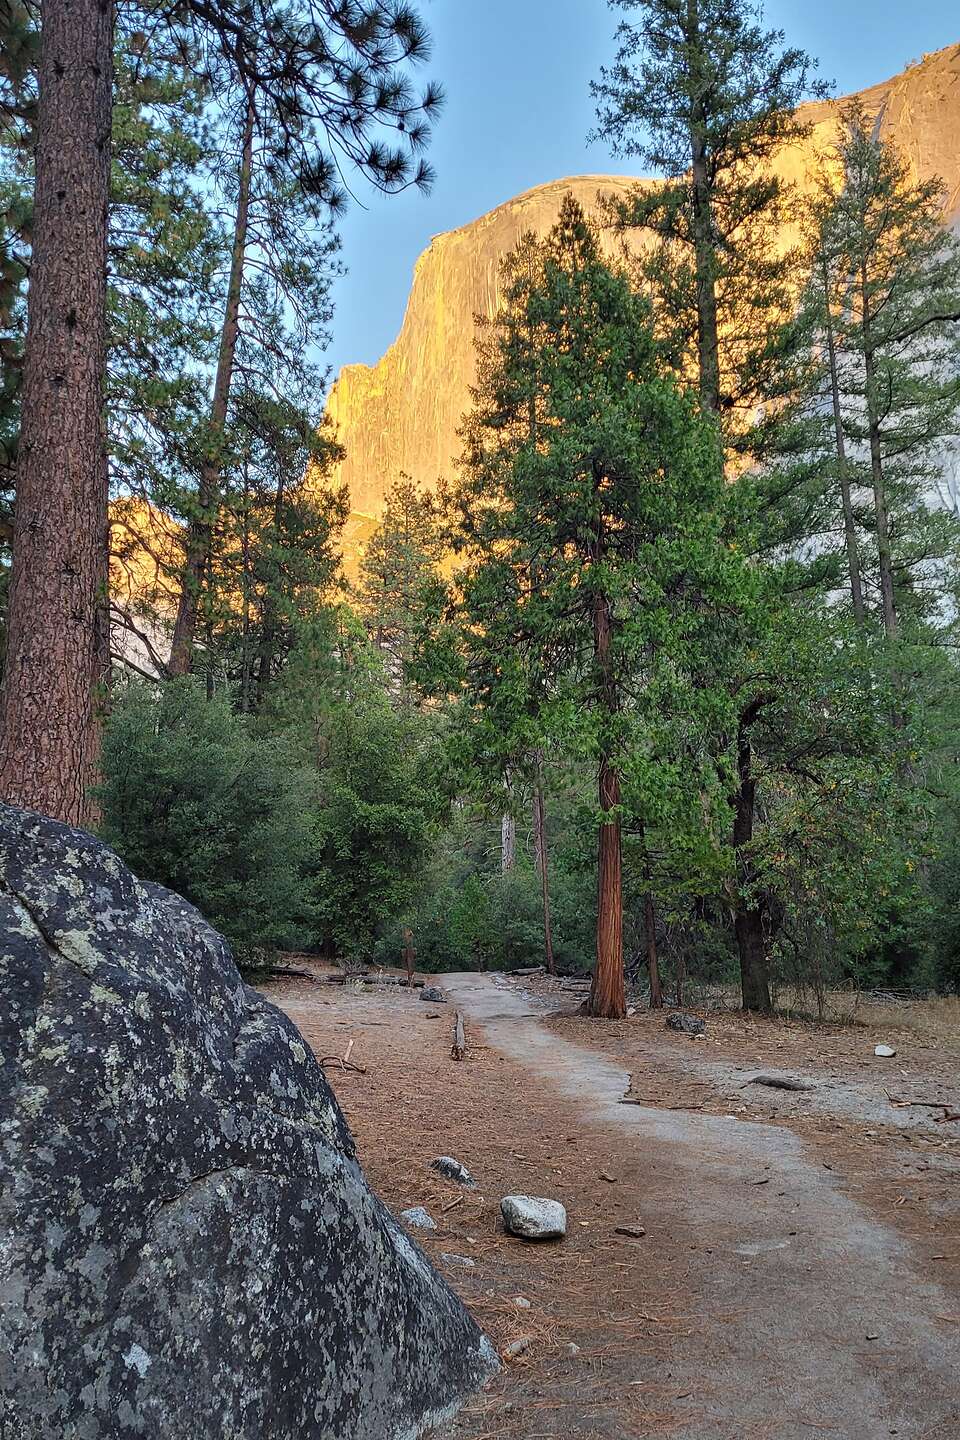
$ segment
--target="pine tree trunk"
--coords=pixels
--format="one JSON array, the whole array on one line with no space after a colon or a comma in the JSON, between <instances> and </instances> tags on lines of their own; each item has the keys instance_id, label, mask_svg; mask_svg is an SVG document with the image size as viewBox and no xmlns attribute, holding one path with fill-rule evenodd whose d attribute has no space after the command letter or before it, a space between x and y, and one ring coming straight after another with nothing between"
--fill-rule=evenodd
<instances>
[{"instance_id":1,"label":"pine tree trunk","mask_svg":"<svg viewBox=\"0 0 960 1440\"><path fill-rule=\"evenodd\" d=\"M549 852L541 759L537 758L537 775L534 796L534 833L535 863L541 882L545 961L548 973L556 974L552 932L549 884Z\"/></svg>"},{"instance_id":2,"label":"pine tree trunk","mask_svg":"<svg viewBox=\"0 0 960 1440\"><path fill-rule=\"evenodd\" d=\"M705 143L706 122L701 102L694 101L692 108L690 135L692 197L691 231L694 251L696 293L699 390L703 407L716 414L720 409L720 372L718 312L716 290L716 249L713 228L711 190ZM699 68L697 58L702 51L698 0L687 0L686 29L692 68Z\"/></svg>"},{"instance_id":3,"label":"pine tree trunk","mask_svg":"<svg viewBox=\"0 0 960 1440\"><path fill-rule=\"evenodd\" d=\"M621 777L603 741L598 774L598 796L602 817L599 830L597 898L596 962L588 1008L593 1016L618 1019L626 1014L622 927L622 840L619 814ZM616 695L612 666L612 617L610 603L606 595L598 592L593 603L594 650L604 719L611 719L616 711ZM599 561L603 555L603 531L597 536L595 558ZM598 489L603 477L598 474L595 479Z\"/></svg>"},{"instance_id":4,"label":"pine tree trunk","mask_svg":"<svg viewBox=\"0 0 960 1440\"><path fill-rule=\"evenodd\" d=\"M735 907L734 927L741 972L742 1003L745 1010L766 1013L772 1012L762 908L754 901L746 902L738 895ZM741 718L738 734L738 788L734 802L733 845L738 867L738 882L743 886L751 880L748 848L753 839L756 803L756 785L753 775L753 761L749 727L758 712L752 705Z\"/></svg>"},{"instance_id":5,"label":"pine tree trunk","mask_svg":"<svg viewBox=\"0 0 960 1440\"><path fill-rule=\"evenodd\" d=\"M170 675L188 674L192 667L203 575L210 551L213 531L218 515L221 478L221 449L225 428L239 336L239 318L248 231L255 107L252 97L248 103L243 134L230 273L211 412L208 452L202 466L197 496L197 508L188 525L179 601L168 668Z\"/></svg>"},{"instance_id":6,"label":"pine tree trunk","mask_svg":"<svg viewBox=\"0 0 960 1440\"><path fill-rule=\"evenodd\" d=\"M862 325L867 416L881 595L884 630L888 639L895 639L898 632L898 619L895 601L891 547L880 435L880 425L868 283L866 268L861 267L861 278Z\"/></svg>"},{"instance_id":7,"label":"pine tree trunk","mask_svg":"<svg viewBox=\"0 0 960 1440\"><path fill-rule=\"evenodd\" d=\"M622 845L620 820L616 818L601 822L598 843L598 863L596 963L589 1001L589 1011L594 1016L616 1019L624 1018L626 1012L622 928ZM599 765L598 786L600 809L605 815L617 809L620 803L619 773L604 756Z\"/></svg>"},{"instance_id":8,"label":"pine tree trunk","mask_svg":"<svg viewBox=\"0 0 960 1440\"><path fill-rule=\"evenodd\" d=\"M825 255L821 252L820 258L825 310L825 322L838 467L838 473L844 525L844 532L854 618L858 628L863 629L866 623L866 612L862 585L860 560L847 466L846 447L840 396L835 336L829 298L829 277Z\"/></svg>"},{"instance_id":9,"label":"pine tree trunk","mask_svg":"<svg viewBox=\"0 0 960 1440\"><path fill-rule=\"evenodd\" d=\"M654 896L649 890L645 897L645 913L646 947L650 992L650 1009L663 1009L664 1001L659 969L656 933L656 914Z\"/></svg>"},{"instance_id":10,"label":"pine tree trunk","mask_svg":"<svg viewBox=\"0 0 960 1440\"><path fill-rule=\"evenodd\" d=\"M620 815L620 779L606 736L601 736L598 788L599 804L602 817L598 837L596 960L588 1007L592 1015L607 1018L624 1018L626 1007L623 955L622 844ZM610 598L599 589L593 596L592 609L595 671L602 725L610 724L617 711L618 697L613 668L613 618ZM593 468L594 491L598 514L591 558L599 567L607 555L601 494L604 478L603 467L595 460Z\"/></svg>"},{"instance_id":11,"label":"pine tree trunk","mask_svg":"<svg viewBox=\"0 0 960 1440\"><path fill-rule=\"evenodd\" d=\"M100 744L99 695L109 675L108 546L108 480L104 415L107 219L111 149L114 9L99 0L43 0L39 74L39 107L27 328L5 675L0 700L0 793L7 800L69 823L82 824L90 820Z\"/></svg>"},{"instance_id":12,"label":"pine tree trunk","mask_svg":"<svg viewBox=\"0 0 960 1440\"><path fill-rule=\"evenodd\" d=\"M241 685L240 712L247 715L250 711L251 683L250 626L250 537L249 514L249 464L245 461L243 471L241 558L242 564L242 620L241 643Z\"/></svg>"}]
</instances>

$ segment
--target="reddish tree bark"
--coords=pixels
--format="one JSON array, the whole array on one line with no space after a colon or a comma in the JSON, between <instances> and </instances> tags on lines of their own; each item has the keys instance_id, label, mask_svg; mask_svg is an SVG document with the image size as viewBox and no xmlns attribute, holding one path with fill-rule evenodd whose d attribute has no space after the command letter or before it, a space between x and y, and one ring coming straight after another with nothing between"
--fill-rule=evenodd
<instances>
[{"instance_id":1,"label":"reddish tree bark","mask_svg":"<svg viewBox=\"0 0 960 1440\"><path fill-rule=\"evenodd\" d=\"M113 8L100 0L43 0L39 72L39 102L32 246L5 675L0 700L0 792L4 799L73 824L89 821L99 753L99 696L109 668L108 587L108 480L103 402L106 355L107 213L111 150Z\"/></svg>"},{"instance_id":2,"label":"reddish tree bark","mask_svg":"<svg viewBox=\"0 0 960 1440\"><path fill-rule=\"evenodd\" d=\"M589 1004L590 1014L604 1018L622 1019L626 1013L622 927L622 839L619 817L601 823L598 844L598 892L596 946L596 962ZM600 764L598 781L600 808L605 815L615 811L620 805L620 787L618 771L604 758Z\"/></svg>"},{"instance_id":3,"label":"reddish tree bark","mask_svg":"<svg viewBox=\"0 0 960 1440\"><path fill-rule=\"evenodd\" d=\"M593 1016L622 1019L626 1014L622 922L622 838L619 814L620 796L620 775L604 739L598 774L598 795L602 819L599 831L596 948L596 961L588 1009ZM612 719L617 709L617 697L612 664L612 618L610 602L606 595L598 592L593 604L594 648L600 689L601 707L607 720ZM596 559L603 557L602 525L596 541Z\"/></svg>"}]
</instances>

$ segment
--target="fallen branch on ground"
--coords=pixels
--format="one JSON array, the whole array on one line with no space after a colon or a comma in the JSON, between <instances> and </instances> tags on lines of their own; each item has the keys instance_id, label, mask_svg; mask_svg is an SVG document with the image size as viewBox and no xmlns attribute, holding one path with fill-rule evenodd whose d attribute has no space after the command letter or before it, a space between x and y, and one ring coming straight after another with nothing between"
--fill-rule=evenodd
<instances>
[{"instance_id":1,"label":"fallen branch on ground","mask_svg":"<svg viewBox=\"0 0 960 1440\"><path fill-rule=\"evenodd\" d=\"M325 1057L319 1062L322 1068L328 1064L335 1064L344 1072L363 1074L367 1073L365 1066L361 1066L351 1062L350 1057L355 1041L351 1038L342 1057L333 1056Z\"/></svg>"},{"instance_id":2,"label":"fallen branch on ground","mask_svg":"<svg viewBox=\"0 0 960 1440\"><path fill-rule=\"evenodd\" d=\"M896 1108L926 1108L934 1110L943 1110L944 1114L935 1118L934 1123L938 1124L960 1120L960 1112L954 1110L951 1103L941 1101L931 1102L898 1098L887 1092L890 1103Z\"/></svg>"}]
</instances>

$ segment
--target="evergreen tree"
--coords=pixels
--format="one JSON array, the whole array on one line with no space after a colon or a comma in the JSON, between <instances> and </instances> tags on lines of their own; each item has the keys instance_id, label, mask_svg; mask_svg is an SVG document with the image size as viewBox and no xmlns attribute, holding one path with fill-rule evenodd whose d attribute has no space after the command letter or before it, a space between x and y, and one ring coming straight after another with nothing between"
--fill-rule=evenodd
<instances>
[{"instance_id":1,"label":"evergreen tree","mask_svg":"<svg viewBox=\"0 0 960 1440\"><path fill-rule=\"evenodd\" d=\"M381 521L366 547L360 563L357 590L358 608L399 697L408 704L412 697L412 669L419 641L436 609L440 587L437 575L445 548L441 525L441 502L416 484L409 476L402 474L386 493Z\"/></svg>"},{"instance_id":2,"label":"evergreen tree","mask_svg":"<svg viewBox=\"0 0 960 1440\"><path fill-rule=\"evenodd\" d=\"M164 673L164 631L182 567L177 520L183 494L191 490L202 450L209 372L214 356L216 278L224 243L204 182L209 158L205 114L209 96L177 55L156 41L147 44L136 12L125 12L117 35L109 251L107 391L111 474L111 608L114 636L125 664L132 664L131 645L144 648L152 673Z\"/></svg>"},{"instance_id":3,"label":"evergreen tree","mask_svg":"<svg viewBox=\"0 0 960 1440\"><path fill-rule=\"evenodd\" d=\"M612 217L621 230L643 229L656 243L644 270L657 301L659 325L671 336L676 366L697 376L703 407L721 415L728 442L745 426L757 401L767 398L762 360L771 323L788 306L791 258L777 253L774 235L783 215L785 190L768 163L779 148L804 134L794 114L798 101L825 88L813 81L813 64L801 50L784 47L782 33L763 29L752 0L609 0L613 9L639 15L619 24L616 61L591 88L599 104L597 137L611 141L616 154L634 158L666 179L637 186L626 199L612 204Z\"/></svg>"},{"instance_id":4,"label":"evergreen tree","mask_svg":"<svg viewBox=\"0 0 960 1440\"><path fill-rule=\"evenodd\" d=\"M239 502L223 515L214 540L205 636L208 676L223 669L230 678L242 713L261 710L273 684L305 632L329 619L330 608L340 584L340 536L350 510L346 491L322 484L322 475L341 453L326 430L296 404L254 391L238 395L236 425L243 448Z\"/></svg>"},{"instance_id":5,"label":"evergreen tree","mask_svg":"<svg viewBox=\"0 0 960 1440\"><path fill-rule=\"evenodd\" d=\"M719 541L718 511L724 497L720 461L711 433L662 369L647 307L601 259L597 241L575 201L565 199L559 223L543 246L523 245L504 270L504 311L481 335L479 384L464 432L465 448L460 489L461 545L470 559L459 579L463 594L468 689L495 728L525 727L531 747L553 735L596 763L598 810L596 966L590 1004L594 1015L624 1014L622 850L625 766L667 688L676 696L719 598L740 579L739 562Z\"/></svg>"},{"instance_id":6,"label":"evergreen tree","mask_svg":"<svg viewBox=\"0 0 960 1440\"><path fill-rule=\"evenodd\" d=\"M292 8L264 0L252 7L221 0L211 6L194 2L185 25L207 38L207 64L224 120L223 174L231 217L231 248L205 452L187 522L183 573L169 666L173 675L190 670L212 535L221 508L224 462L230 451L229 418L244 345L262 351L261 315L264 301L271 315L286 311L302 340L319 341L329 314L327 294L332 249L331 218L343 207L346 193L338 179L345 162L388 193L411 183L428 186L431 172L419 156L429 137L428 121L441 100L434 85L415 96L408 71L429 56L429 34L412 7L375 0L301 0ZM401 143L389 146L382 137L392 132Z\"/></svg>"},{"instance_id":7,"label":"evergreen tree","mask_svg":"<svg viewBox=\"0 0 960 1440\"><path fill-rule=\"evenodd\" d=\"M821 325L835 356L830 370L831 398L836 408L837 457L848 488L870 497L869 507L858 506L861 523L867 521L869 547L861 545L850 563L873 571L864 577L877 601L884 634L894 640L906 618L915 634L917 624L945 622L944 598L952 589L960 538L954 518L931 504L943 466L944 443L960 429L960 243L943 227L944 195L940 181L914 182L906 159L876 134L859 102L844 111L840 153L842 176L840 192L817 211L815 233Z\"/></svg>"}]
</instances>

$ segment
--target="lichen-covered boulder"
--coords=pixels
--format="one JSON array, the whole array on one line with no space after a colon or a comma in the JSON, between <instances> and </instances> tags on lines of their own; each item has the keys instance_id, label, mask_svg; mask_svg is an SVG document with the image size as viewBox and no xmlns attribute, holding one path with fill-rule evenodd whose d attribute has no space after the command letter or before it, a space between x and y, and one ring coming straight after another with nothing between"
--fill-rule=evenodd
<instances>
[{"instance_id":1,"label":"lichen-covered boulder","mask_svg":"<svg viewBox=\"0 0 960 1440\"><path fill-rule=\"evenodd\" d=\"M240 980L226 945L191 906L159 887L143 884L91 835L0 805L0 1436L24 1440L265 1440L389 1440L415 1436L457 1406L497 1365L493 1351L464 1308L365 1183L347 1127L317 1063L292 1023Z\"/></svg>"}]
</instances>

